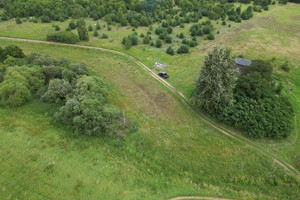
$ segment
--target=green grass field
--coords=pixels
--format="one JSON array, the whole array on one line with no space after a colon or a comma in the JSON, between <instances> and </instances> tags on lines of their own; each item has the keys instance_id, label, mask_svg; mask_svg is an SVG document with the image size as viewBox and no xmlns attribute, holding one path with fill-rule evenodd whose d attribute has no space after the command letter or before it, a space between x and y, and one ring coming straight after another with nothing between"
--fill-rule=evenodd
<instances>
[{"instance_id":1,"label":"green grass field","mask_svg":"<svg viewBox=\"0 0 300 200\"><path fill-rule=\"evenodd\" d=\"M108 138L85 137L73 138L71 131L51 122L51 115L57 109L54 105L40 103L37 99L20 108L0 108L1 124L1 163L0 196L18 198L36 199L42 198L49 199L80 199L84 198L99 199L166 199L173 196L186 195L220 196L231 198L248 198L279 199L297 196L299 183L271 160L246 146L237 143L220 134L203 122L195 115L191 113L180 103L169 92L137 66L121 57L92 50L84 50L80 49L0 40L1 45L17 44L27 53L34 51L55 56L63 55L75 62L85 60L91 70L98 74L111 83L109 87L114 91L110 96L112 102L125 110L128 116L139 122L140 127L138 132L127 136L125 141Z\"/></svg>"},{"instance_id":2,"label":"green grass field","mask_svg":"<svg viewBox=\"0 0 300 200\"><path fill-rule=\"evenodd\" d=\"M269 158L246 146L227 138L202 121L165 88L132 62L123 57L94 50L83 50L79 48L1 40L0 46L15 44L23 48L26 53L33 51L58 57L64 56L75 62L85 62L91 70L110 83L111 92L110 97L112 102L125 111L126 115L139 123L139 131L127 136L125 140L90 137L73 137L71 131L50 121L56 109L55 105L41 103L36 99L21 108L0 107L0 199L167 199L174 196L185 195L211 196L238 199L299 199L299 183ZM110 38L104 40L91 37L91 41L83 44L105 47L122 51L134 56L150 67L156 61L170 65L164 70L172 76L168 81L189 97L193 88L193 80L207 50L215 44L224 44L232 47L235 54L243 54L246 58L253 59L257 58L272 59L277 66L276 75L286 82L286 87L295 89L291 94L296 110L296 125L292 135L284 140L254 140L299 169L300 138L297 133L300 121L300 78L300 5L290 4L286 6L271 6L269 11L258 14L252 19L241 24L233 23L230 29L221 26L220 33L214 42L203 41L187 55L168 56L163 49L142 45L126 51L120 43L122 37L131 33L131 29L114 27L110 33L106 31ZM44 40L46 33L53 31L51 24L35 24L27 22L17 26L14 21L0 22L0 35ZM286 61L290 61L291 73L281 71L279 65ZM147 32L147 28L138 28L138 33ZM66 22L59 25L62 29L68 22Z\"/></svg>"}]
</instances>

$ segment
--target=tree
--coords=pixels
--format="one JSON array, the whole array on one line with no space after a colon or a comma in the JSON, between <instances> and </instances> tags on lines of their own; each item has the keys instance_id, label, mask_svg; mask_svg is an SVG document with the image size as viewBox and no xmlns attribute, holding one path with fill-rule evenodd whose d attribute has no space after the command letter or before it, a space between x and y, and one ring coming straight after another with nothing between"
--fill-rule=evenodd
<instances>
[{"instance_id":1,"label":"tree","mask_svg":"<svg viewBox=\"0 0 300 200\"><path fill-rule=\"evenodd\" d=\"M183 39L185 37L184 34L185 33L180 33L178 37L181 39Z\"/></svg>"},{"instance_id":2,"label":"tree","mask_svg":"<svg viewBox=\"0 0 300 200\"><path fill-rule=\"evenodd\" d=\"M57 24L55 27L55 31L59 31L60 29L60 28Z\"/></svg>"},{"instance_id":3,"label":"tree","mask_svg":"<svg viewBox=\"0 0 300 200\"><path fill-rule=\"evenodd\" d=\"M44 23L50 23L51 21L50 17L48 16L42 16L41 18L41 22Z\"/></svg>"},{"instance_id":4,"label":"tree","mask_svg":"<svg viewBox=\"0 0 300 200\"><path fill-rule=\"evenodd\" d=\"M168 34L171 34L173 31L172 27L170 26L166 28L168 29L167 30Z\"/></svg>"},{"instance_id":5,"label":"tree","mask_svg":"<svg viewBox=\"0 0 300 200\"><path fill-rule=\"evenodd\" d=\"M132 19L131 23L130 23L132 27L137 28L139 27L139 22L137 21L138 20Z\"/></svg>"},{"instance_id":6,"label":"tree","mask_svg":"<svg viewBox=\"0 0 300 200\"><path fill-rule=\"evenodd\" d=\"M257 72L248 75L244 75L238 79L237 84L234 90L234 94L241 96L258 100L264 98L273 96L276 90L276 88L272 82L262 77L262 75Z\"/></svg>"},{"instance_id":7,"label":"tree","mask_svg":"<svg viewBox=\"0 0 300 200\"><path fill-rule=\"evenodd\" d=\"M17 16L16 20L16 24L22 24L22 22L19 16L18 18Z\"/></svg>"},{"instance_id":8,"label":"tree","mask_svg":"<svg viewBox=\"0 0 300 200\"><path fill-rule=\"evenodd\" d=\"M143 44L149 44L150 42L150 37L148 35L144 37L143 40Z\"/></svg>"},{"instance_id":9,"label":"tree","mask_svg":"<svg viewBox=\"0 0 300 200\"><path fill-rule=\"evenodd\" d=\"M228 47L215 46L208 54L205 58L201 71L197 78L195 82L195 90L193 94L192 101L194 104L200 107L211 114L215 114L221 112L227 105L232 105L234 100L233 95L233 90L236 84L237 74L233 70L235 63L234 57L231 54L231 49L227 48Z\"/></svg>"},{"instance_id":10,"label":"tree","mask_svg":"<svg viewBox=\"0 0 300 200\"><path fill-rule=\"evenodd\" d=\"M83 13L81 9L79 8L74 8L72 13L72 17L76 19L81 18L79 17L83 17Z\"/></svg>"},{"instance_id":11,"label":"tree","mask_svg":"<svg viewBox=\"0 0 300 200\"><path fill-rule=\"evenodd\" d=\"M171 42L172 44L172 37L169 35L167 35L165 39L165 42L170 44Z\"/></svg>"},{"instance_id":12,"label":"tree","mask_svg":"<svg viewBox=\"0 0 300 200\"><path fill-rule=\"evenodd\" d=\"M69 94L71 93L72 89L72 87L70 83L69 82L62 79L54 79L50 80L48 88L41 98L41 100L46 102L57 103L61 101L64 101Z\"/></svg>"},{"instance_id":13,"label":"tree","mask_svg":"<svg viewBox=\"0 0 300 200\"><path fill-rule=\"evenodd\" d=\"M76 25L74 21L72 20L69 24L69 26L72 30L75 29L76 29Z\"/></svg>"},{"instance_id":14,"label":"tree","mask_svg":"<svg viewBox=\"0 0 300 200\"><path fill-rule=\"evenodd\" d=\"M2 62L6 59L6 55L4 55L4 50L0 45L0 62Z\"/></svg>"},{"instance_id":15,"label":"tree","mask_svg":"<svg viewBox=\"0 0 300 200\"><path fill-rule=\"evenodd\" d=\"M160 3L159 0L143 0L142 3L142 5L146 11L150 12L154 12L159 3Z\"/></svg>"},{"instance_id":16,"label":"tree","mask_svg":"<svg viewBox=\"0 0 300 200\"><path fill-rule=\"evenodd\" d=\"M207 39L210 40L214 40L215 38L214 34L213 33L209 33L207 36Z\"/></svg>"},{"instance_id":17,"label":"tree","mask_svg":"<svg viewBox=\"0 0 300 200\"><path fill-rule=\"evenodd\" d=\"M97 37L99 36L99 32L96 30L94 30L94 36Z\"/></svg>"},{"instance_id":18,"label":"tree","mask_svg":"<svg viewBox=\"0 0 300 200\"><path fill-rule=\"evenodd\" d=\"M96 29L99 30L101 29L100 23L98 21L96 24Z\"/></svg>"},{"instance_id":19,"label":"tree","mask_svg":"<svg viewBox=\"0 0 300 200\"><path fill-rule=\"evenodd\" d=\"M62 32L52 33L51 33L47 35L47 39L48 41L52 41L64 43L69 43L73 44L79 42L79 38L78 37L75 33L68 31L60 31Z\"/></svg>"},{"instance_id":20,"label":"tree","mask_svg":"<svg viewBox=\"0 0 300 200\"><path fill-rule=\"evenodd\" d=\"M89 37L88 32L86 28L84 19L81 19L77 21L77 28L79 39L82 41L89 41Z\"/></svg>"},{"instance_id":21,"label":"tree","mask_svg":"<svg viewBox=\"0 0 300 200\"><path fill-rule=\"evenodd\" d=\"M174 55L175 53L172 47L168 47L166 51L166 53L170 55Z\"/></svg>"},{"instance_id":22,"label":"tree","mask_svg":"<svg viewBox=\"0 0 300 200\"><path fill-rule=\"evenodd\" d=\"M127 26L128 25L128 21L126 17L124 16L122 16L120 20L121 27L122 26Z\"/></svg>"},{"instance_id":23,"label":"tree","mask_svg":"<svg viewBox=\"0 0 300 200\"><path fill-rule=\"evenodd\" d=\"M149 23L147 17L143 16L142 16L139 22L140 25L143 26L149 26Z\"/></svg>"},{"instance_id":24,"label":"tree","mask_svg":"<svg viewBox=\"0 0 300 200\"><path fill-rule=\"evenodd\" d=\"M125 49L130 49L132 47L132 43L130 37L125 37L123 40L123 44L125 45Z\"/></svg>"},{"instance_id":25,"label":"tree","mask_svg":"<svg viewBox=\"0 0 300 200\"><path fill-rule=\"evenodd\" d=\"M157 39L155 45L157 48L161 48L162 46L162 41L159 39Z\"/></svg>"},{"instance_id":26,"label":"tree","mask_svg":"<svg viewBox=\"0 0 300 200\"><path fill-rule=\"evenodd\" d=\"M271 62L262 60L254 60L252 63L252 65L244 67L242 71L242 74L247 75L252 74L256 72L257 72L265 79L269 81L272 81L273 66Z\"/></svg>"},{"instance_id":27,"label":"tree","mask_svg":"<svg viewBox=\"0 0 300 200\"><path fill-rule=\"evenodd\" d=\"M20 106L24 104L31 99L31 93L29 89L28 88L29 86L27 81L25 77L16 70L16 67L11 67L9 68L8 68L4 77L4 81L0 84L0 103L3 105L16 106Z\"/></svg>"},{"instance_id":28,"label":"tree","mask_svg":"<svg viewBox=\"0 0 300 200\"><path fill-rule=\"evenodd\" d=\"M93 26L91 25L88 26L88 31L93 31Z\"/></svg>"},{"instance_id":29,"label":"tree","mask_svg":"<svg viewBox=\"0 0 300 200\"><path fill-rule=\"evenodd\" d=\"M83 76L78 79L71 97L66 100L65 106L61 107L54 117L58 121L69 126L74 129L76 134L95 135L101 135L105 134L111 125L117 122L121 114L119 109L111 105L107 104L107 89L102 79L92 76Z\"/></svg>"},{"instance_id":30,"label":"tree","mask_svg":"<svg viewBox=\"0 0 300 200\"><path fill-rule=\"evenodd\" d=\"M42 66L43 73L45 77L46 81L47 84L51 79L56 79L54 78L61 79L62 77L62 73L63 69L59 66L51 65L47 66L46 65Z\"/></svg>"},{"instance_id":31,"label":"tree","mask_svg":"<svg viewBox=\"0 0 300 200\"><path fill-rule=\"evenodd\" d=\"M186 45L185 44L181 45L177 50L177 53L180 54L184 54L189 53L189 47Z\"/></svg>"},{"instance_id":32,"label":"tree","mask_svg":"<svg viewBox=\"0 0 300 200\"><path fill-rule=\"evenodd\" d=\"M8 57L6 56L11 56L15 58L24 58L25 56L22 49L19 47L15 45L10 45L6 47L5 48L2 52L0 56L0 62L2 62Z\"/></svg>"}]
</instances>

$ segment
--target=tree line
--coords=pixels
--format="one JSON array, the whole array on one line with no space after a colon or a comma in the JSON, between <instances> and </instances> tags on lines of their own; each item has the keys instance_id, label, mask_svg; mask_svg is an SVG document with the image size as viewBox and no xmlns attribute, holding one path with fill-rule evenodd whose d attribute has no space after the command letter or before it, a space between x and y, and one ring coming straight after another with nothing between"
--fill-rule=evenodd
<instances>
[{"instance_id":1,"label":"tree line","mask_svg":"<svg viewBox=\"0 0 300 200\"><path fill-rule=\"evenodd\" d=\"M134 27L144 26L148 26L154 23L161 23L163 19L168 21L171 26L178 26L183 23L195 22L205 16L212 20L223 19L227 17L234 18L242 14L234 11L234 4L235 0L211 1L201 0L142 0L144 1L136 0L117 1L113 0L93 0L89 1L75 0L63 0L59 1L55 0L46 0L42 1L38 0L21 0L17 1L13 0L3 0L2 5L4 12L1 17L3 21L9 18L16 18L33 17L40 18L42 22L47 23L54 21L63 21L71 17L75 19L91 17L96 21L102 18L109 24L117 23L123 26L130 25ZM266 7L272 3L271 0L254 0L255 11L259 8L266 9ZM239 0L239 2L246 4L252 4L252 2L247 0ZM244 12L244 18L248 18L249 16L246 17Z\"/></svg>"}]
</instances>

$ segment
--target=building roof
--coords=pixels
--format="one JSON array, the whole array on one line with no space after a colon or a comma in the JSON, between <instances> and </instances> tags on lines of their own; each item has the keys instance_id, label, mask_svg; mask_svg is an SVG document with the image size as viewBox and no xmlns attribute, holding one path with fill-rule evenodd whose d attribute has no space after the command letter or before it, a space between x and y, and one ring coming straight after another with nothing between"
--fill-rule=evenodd
<instances>
[{"instance_id":1,"label":"building roof","mask_svg":"<svg viewBox=\"0 0 300 200\"><path fill-rule=\"evenodd\" d=\"M252 63L252 61L241 58L236 58L235 61L237 65L244 66L250 66Z\"/></svg>"}]
</instances>

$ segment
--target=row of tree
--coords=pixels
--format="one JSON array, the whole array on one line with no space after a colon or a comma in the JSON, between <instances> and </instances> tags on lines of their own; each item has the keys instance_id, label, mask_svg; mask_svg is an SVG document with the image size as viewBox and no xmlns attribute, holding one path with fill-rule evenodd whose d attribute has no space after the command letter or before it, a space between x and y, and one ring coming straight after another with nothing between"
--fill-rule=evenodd
<instances>
[{"instance_id":1,"label":"row of tree","mask_svg":"<svg viewBox=\"0 0 300 200\"><path fill-rule=\"evenodd\" d=\"M259 60L253 61L253 65L243 68L240 75L234 70L235 64L235 60L231 53L231 49L224 47L214 47L207 55L200 73L195 82L196 89L193 94L192 100L194 104L223 122L241 129L243 132L252 137L259 137L282 138L289 136L293 126L293 122L294 110L289 98L281 93L282 87L281 83L274 80L272 76L273 68L270 62Z\"/></svg>"},{"instance_id":2,"label":"row of tree","mask_svg":"<svg viewBox=\"0 0 300 200\"><path fill-rule=\"evenodd\" d=\"M63 21L71 17L76 19L89 17L98 20L102 18L110 25L116 23L118 23L123 26L131 25L136 28L140 26L148 26L156 22L160 23L166 19L171 26L179 26L185 23L196 22L204 16L206 16L212 20L222 19L225 20L227 16L234 21L238 21L241 19L241 15L246 19L252 15L247 12L243 13L235 11L235 6L229 0L218 3L212 1L178 0L142 0L144 1L134 0L119 1L111 0L96 0L86 1L74 0L76 1L66 0L59 1L53 0L46 0L42 1L38 0L20 0L18 1L10 0L3 1L4 12L2 16L3 21L13 17L25 17L34 16L38 18L40 17L42 22L48 23L52 20L57 21ZM265 7L272 2L269 0L255 0L254 5ZM246 0L247 1L242 2L248 4L252 2Z\"/></svg>"}]
</instances>

